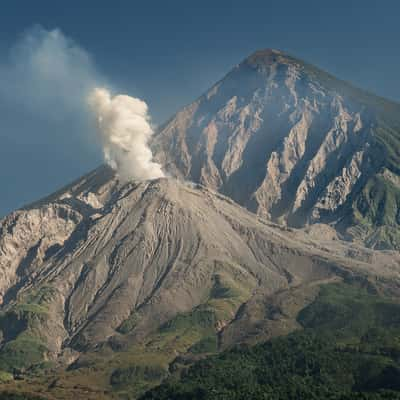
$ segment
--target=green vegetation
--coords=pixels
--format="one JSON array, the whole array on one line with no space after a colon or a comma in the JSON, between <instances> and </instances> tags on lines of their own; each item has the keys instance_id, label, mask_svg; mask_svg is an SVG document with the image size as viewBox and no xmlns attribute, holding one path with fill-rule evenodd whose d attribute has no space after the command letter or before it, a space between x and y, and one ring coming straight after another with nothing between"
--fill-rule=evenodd
<instances>
[{"instance_id":1,"label":"green vegetation","mask_svg":"<svg viewBox=\"0 0 400 400\"><path fill-rule=\"evenodd\" d=\"M203 330L207 332L215 330L214 326L216 322L216 316L214 310L207 308L203 306L199 306L192 311L187 313L178 314L176 317L169 321L161 327L160 332L162 334L167 334L173 332L192 330Z\"/></svg>"},{"instance_id":2,"label":"green vegetation","mask_svg":"<svg viewBox=\"0 0 400 400\"><path fill-rule=\"evenodd\" d=\"M128 318L128 319L125 320L118 329L119 332L123 334L126 334L130 332L134 329L138 322L139 318L138 314L136 312L132 312Z\"/></svg>"},{"instance_id":3,"label":"green vegetation","mask_svg":"<svg viewBox=\"0 0 400 400\"><path fill-rule=\"evenodd\" d=\"M19 302L19 306L25 305L29 305L33 306L34 305L40 307L42 312L47 312L48 308L47 309L48 304L52 302L56 294L56 290L50 286L43 286L38 289L39 290L27 292L22 298Z\"/></svg>"},{"instance_id":4,"label":"green vegetation","mask_svg":"<svg viewBox=\"0 0 400 400\"><path fill-rule=\"evenodd\" d=\"M121 344L124 351L109 353L92 353L80 359L81 366L80 371L85 374L91 374L93 370L99 371L104 369L104 375L108 375L110 384L113 390L123 397L132 398L159 384L168 374L168 370L172 365L176 374L187 367L187 362L191 363L190 359L216 353L218 349L217 331L219 325L233 318L238 308L248 297L250 293L248 282L239 273L237 281L233 282L224 271L235 267L228 265L220 265L220 273L215 275L208 295L201 305L188 312L180 313L164 324L155 332L147 337L145 343L138 345L124 345L129 339L129 334L133 332L140 320L140 313L133 312L121 325L118 330L122 333ZM175 362L180 355L185 355L183 362ZM113 349L118 349L120 344L116 343Z\"/></svg>"},{"instance_id":5,"label":"green vegetation","mask_svg":"<svg viewBox=\"0 0 400 400\"><path fill-rule=\"evenodd\" d=\"M395 123L395 125L391 125L379 118L375 132L375 136L380 147L383 151L382 157L383 155L385 164L389 169L397 174L400 174L400 117ZM397 117L399 113L397 110Z\"/></svg>"},{"instance_id":6,"label":"green vegetation","mask_svg":"<svg viewBox=\"0 0 400 400\"><path fill-rule=\"evenodd\" d=\"M13 375L11 373L4 371L0 370L0 384L9 382L13 380Z\"/></svg>"},{"instance_id":7,"label":"green vegetation","mask_svg":"<svg viewBox=\"0 0 400 400\"><path fill-rule=\"evenodd\" d=\"M252 347L242 346L198 362L187 370L180 379L172 377L160 386L144 395L141 399L175 399L179 400L196 399L267 399L271 400L332 399L340 400L361 399L400 399L400 304L391 299L380 297L360 288L346 284L331 284L321 288L320 293L316 300L299 314L298 320L305 329Z\"/></svg>"},{"instance_id":8,"label":"green vegetation","mask_svg":"<svg viewBox=\"0 0 400 400\"><path fill-rule=\"evenodd\" d=\"M113 367L110 373L110 383L114 390L123 396L135 395L143 392L160 383L168 375L168 366L174 359L177 353L185 353L195 344L207 338L216 337L216 316L215 311L204 305L196 308L191 312L179 314L165 324L155 333L148 337L146 344L139 346L131 346L127 351L115 354L112 360L108 359L107 366L111 365ZM94 365L99 369L99 365L95 359Z\"/></svg>"},{"instance_id":9,"label":"green vegetation","mask_svg":"<svg viewBox=\"0 0 400 400\"><path fill-rule=\"evenodd\" d=\"M114 386L124 385L128 382L132 380L151 381L159 381L164 378L167 372L163 367L157 366L147 365L149 366L134 366L126 368L119 368L115 370L112 374L110 383Z\"/></svg>"},{"instance_id":10,"label":"green vegetation","mask_svg":"<svg viewBox=\"0 0 400 400\"><path fill-rule=\"evenodd\" d=\"M376 175L369 180L365 186L355 205L359 218L366 223L373 224L377 226L386 225L393 226L397 226L400 221L400 216L399 212L400 204L400 189L387 179L380 175Z\"/></svg>"},{"instance_id":11,"label":"green vegetation","mask_svg":"<svg viewBox=\"0 0 400 400\"><path fill-rule=\"evenodd\" d=\"M0 392L0 400L44 400L44 398L36 395L32 395L23 393L22 393Z\"/></svg>"},{"instance_id":12,"label":"green vegetation","mask_svg":"<svg viewBox=\"0 0 400 400\"><path fill-rule=\"evenodd\" d=\"M218 271L213 277L209 290L205 295L202 304L190 311L179 313L162 325L154 332L145 337L142 341L132 340L135 331L140 325L141 312L133 312L118 328L120 335L115 336L112 341L99 347L95 350L82 354L74 365L67 371L63 382L70 387L78 385L94 387L102 391L112 391L113 395L128 399L135 399L150 389L158 385L168 376L170 371L177 375L188 367L194 360L217 352L218 348L217 332L219 328L233 318L241 304L247 300L251 294L252 283L248 281L249 277L243 273L240 267L221 263L217 265Z\"/></svg>"},{"instance_id":13,"label":"green vegetation","mask_svg":"<svg viewBox=\"0 0 400 400\"><path fill-rule=\"evenodd\" d=\"M11 372L15 369L27 369L34 365L44 363L47 350L46 344L41 333L48 317L48 306L55 294L53 287L43 286L38 291L25 293L20 299L8 309L0 314L0 330L6 341L0 351L0 369Z\"/></svg>"},{"instance_id":14,"label":"green vegetation","mask_svg":"<svg viewBox=\"0 0 400 400\"><path fill-rule=\"evenodd\" d=\"M217 352L218 348L218 340L216 335L211 335L202 339L196 343L190 348L190 352L196 354L210 353L214 353Z\"/></svg>"},{"instance_id":15,"label":"green vegetation","mask_svg":"<svg viewBox=\"0 0 400 400\"><path fill-rule=\"evenodd\" d=\"M15 340L6 343L2 349L0 355L0 368L9 371L16 369L24 369L36 364L41 363L44 359L47 349L44 343L39 339L33 335L26 334L22 334Z\"/></svg>"},{"instance_id":16,"label":"green vegetation","mask_svg":"<svg viewBox=\"0 0 400 400\"><path fill-rule=\"evenodd\" d=\"M342 338L346 340L361 340L363 336L371 329L393 329L400 332L400 304L389 298L382 297L368 291L349 284L334 284L321 287L317 300L300 312L297 320L305 327L316 331L323 336L332 335L337 339Z\"/></svg>"},{"instance_id":17,"label":"green vegetation","mask_svg":"<svg viewBox=\"0 0 400 400\"><path fill-rule=\"evenodd\" d=\"M400 188L382 175L374 175L367 183L356 199L353 204L353 210L355 222L364 226L367 230L373 233L368 240L377 247L382 248L388 247L393 248L400 248Z\"/></svg>"}]
</instances>

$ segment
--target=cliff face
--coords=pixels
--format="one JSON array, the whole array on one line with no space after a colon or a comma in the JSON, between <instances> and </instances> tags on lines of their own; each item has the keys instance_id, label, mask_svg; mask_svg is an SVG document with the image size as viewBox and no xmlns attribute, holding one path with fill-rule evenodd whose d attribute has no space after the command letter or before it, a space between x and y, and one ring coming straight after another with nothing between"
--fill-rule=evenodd
<instances>
[{"instance_id":1,"label":"cliff face","mask_svg":"<svg viewBox=\"0 0 400 400\"><path fill-rule=\"evenodd\" d=\"M397 139L398 132L392 118L399 119L400 106L368 94L336 79L326 73L278 51L268 50L256 53L237 66L203 96L179 112L164 126L160 129L153 145L158 158L172 175L195 181L220 191L258 214L289 225L299 227L318 222L334 224L345 237L362 240L372 247L398 247L395 231L396 221L391 221L390 231L395 234L390 238L377 234L380 223L377 218L366 218L359 206L360 194L370 180L386 168L397 176L396 164L385 159L385 154L393 148L386 143ZM362 228L354 229L358 224Z\"/></svg>"}]
</instances>

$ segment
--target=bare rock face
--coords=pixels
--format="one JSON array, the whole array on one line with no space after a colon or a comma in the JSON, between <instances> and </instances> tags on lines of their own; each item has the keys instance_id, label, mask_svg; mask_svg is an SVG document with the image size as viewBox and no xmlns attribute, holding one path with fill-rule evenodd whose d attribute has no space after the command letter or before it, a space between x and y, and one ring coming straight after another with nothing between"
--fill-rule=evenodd
<instances>
[{"instance_id":1,"label":"bare rock face","mask_svg":"<svg viewBox=\"0 0 400 400\"><path fill-rule=\"evenodd\" d=\"M383 143L390 143L381 121L388 120L388 126L394 126L392 120L400 111L400 105L396 105L356 89L305 63L276 50L258 51L238 65L204 95L180 111L160 129L153 144L158 159L172 175L194 181L220 191L257 214L294 227L302 227L312 223L328 223L334 225L344 236L357 238L356 230L349 228L366 222L352 212L360 193L370 179L381 171L385 163ZM368 235L374 235L379 224L375 218L367 228ZM397 241L391 241L387 246L397 248ZM389 116L381 110L391 110ZM397 175L393 165L389 169Z\"/></svg>"},{"instance_id":2,"label":"bare rock face","mask_svg":"<svg viewBox=\"0 0 400 400\"><path fill-rule=\"evenodd\" d=\"M18 282L26 276L33 280L37 270L51 253L62 246L70 236L83 217L67 205L50 204L33 210L20 210L13 213L0 222L2 231L0 238L0 271L2 278L0 281L0 299L2 300L6 290Z\"/></svg>"},{"instance_id":3,"label":"bare rock face","mask_svg":"<svg viewBox=\"0 0 400 400\"><path fill-rule=\"evenodd\" d=\"M339 207L343 205L361 176L362 172L362 164L364 153L364 151L360 151L355 153L349 161L343 168L340 175L336 176L326 187L318 202L314 205L312 215L312 220L319 220L321 211L335 212Z\"/></svg>"}]
</instances>

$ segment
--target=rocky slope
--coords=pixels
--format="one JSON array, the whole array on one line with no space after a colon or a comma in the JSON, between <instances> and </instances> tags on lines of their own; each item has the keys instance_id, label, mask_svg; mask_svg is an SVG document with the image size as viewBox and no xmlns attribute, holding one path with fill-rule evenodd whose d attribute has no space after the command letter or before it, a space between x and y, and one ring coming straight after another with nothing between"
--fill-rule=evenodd
<instances>
[{"instance_id":1,"label":"rocky slope","mask_svg":"<svg viewBox=\"0 0 400 400\"><path fill-rule=\"evenodd\" d=\"M358 280L388 293L399 293L400 257L397 252L379 252L336 240L325 241L317 239L318 230L308 233L272 224L241 207L228 198L202 186L180 182L172 178L134 184L120 184L110 169L102 167L48 198L11 214L1 221L0 248L0 287L3 304L0 309L0 370L21 373L30 388L47 386L49 395L59 398L71 398L72 393L85 398L101 398L105 391L139 393L161 381L173 366L211 352L242 342L254 343L297 329L296 316L299 310L314 299L321 284L342 280ZM41 370L48 371L43 377L36 375Z\"/></svg>"},{"instance_id":2,"label":"rocky slope","mask_svg":"<svg viewBox=\"0 0 400 400\"><path fill-rule=\"evenodd\" d=\"M346 238L359 240L374 248L398 248L400 244L398 233L399 197L400 105L380 98L353 87L312 66L276 50L258 51L238 65L204 95L180 111L160 129L153 145L158 159L167 169L170 174L197 182L220 191L259 215L296 227L301 227L318 222L332 224ZM380 188L378 193L372 190L377 180Z\"/></svg>"}]
</instances>

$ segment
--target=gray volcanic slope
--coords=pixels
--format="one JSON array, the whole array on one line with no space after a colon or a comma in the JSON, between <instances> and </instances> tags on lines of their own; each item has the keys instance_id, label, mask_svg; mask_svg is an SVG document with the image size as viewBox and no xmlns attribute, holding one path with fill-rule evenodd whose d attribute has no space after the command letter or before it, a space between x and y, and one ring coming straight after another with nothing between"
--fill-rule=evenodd
<instances>
[{"instance_id":1,"label":"gray volcanic slope","mask_svg":"<svg viewBox=\"0 0 400 400\"><path fill-rule=\"evenodd\" d=\"M178 314L192 312L202 305L214 313L213 328L219 333L221 346L257 337L256 324L265 319L260 308L266 296L294 289L299 303L312 299L312 286L334 279L363 279L370 281L390 282L391 290L396 290L400 269L400 258L397 252L379 252L338 241L323 242L304 232L280 227L261 219L223 196L203 187L179 182L174 179L161 179L149 182L121 185L108 167L103 167L42 201L12 213L1 221L0 240L0 292L2 297L0 365L4 367L17 347L29 344L24 360L17 361L25 368L44 359L70 364L84 353L95 349L99 344L109 342L122 347L142 341ZM272 335L279 324L279 318L274 318L273 326L261 330L264 336ZM31 359L32 339L36 353ZM195 336L186 348L200 339Z\"/></svg>"},{"instance_id":2,"label":"gray volcanic slope","mask_svg":"<svg viewBox=\"0 0 400 400\"><path fill-rule=\"evenodd\" d=\"M360 90L302 61L276 50L257 51L238 65L204 95L180 111L159 130L153 144L158 159L173 176L182 177L220 191L252 211L289 226L300 227L315 223L331 224L346 238L361 241L373 248L400 248L399 224L400 204L400 105Z\"/></svg>"}]
</instances>

